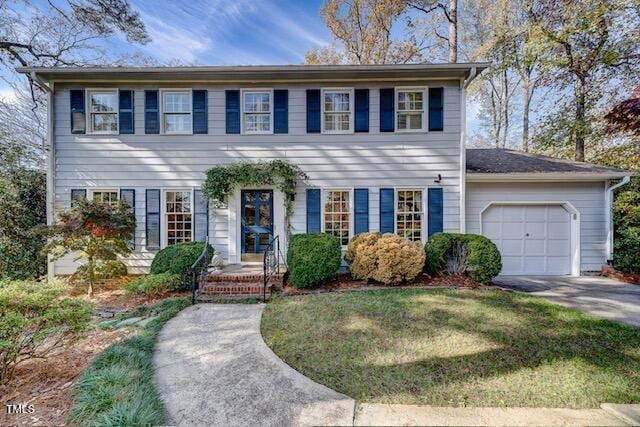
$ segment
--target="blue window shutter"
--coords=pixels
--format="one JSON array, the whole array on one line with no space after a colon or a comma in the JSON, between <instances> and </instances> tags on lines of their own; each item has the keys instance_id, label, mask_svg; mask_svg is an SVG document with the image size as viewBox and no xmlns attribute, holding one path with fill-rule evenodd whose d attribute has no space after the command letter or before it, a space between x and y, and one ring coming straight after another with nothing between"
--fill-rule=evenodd
<instances>
[{"instance_id":1,"label":"blue window shutter","mask_svg":"<svg viewBox=\"0 0 640 427\"><path fill-rule=\"evenodd\" d=\"M393 188L380 188L380 233L394 233L395 231L395 192Z\"/></svg>"},{"instance_id":2,"label":"blue window shutter","mask_svg":"<svg viewBox=\"0 0 640 427\"><path fill-rule=\"evenodd\" d=\"M196 189L198 190L194 190L194 212L195 216L194 227L194 241L205 242L208 232L208 199L203 195L202 190Z\"/></svg>"},{"instance_id":3,"label":"blue window shutter","mask_svg":"<svg viewBox=\"0 0 640 427\"><path fill-rule=\"evenodd\" d=\"M226 134L240 134L240 90L225 90L225 105L226 111L225 115L226 127Z\"/></svg>"},{"instance_id":4,"label":"blue window shutter","mask_svg":"<svg viewBox=\"0 0 640 427\"><path fill-rule=\"evenodd\" d=\"M135 214L135 189L120 189L120 200L126 203L129 207L129 211ZM128 243L131 249L135 249L135 230L134 234L131 239Z\"/></svg>"},{"instance_id":5,"label":"blue window shutter","mask_svg":"<svg viewBox=\"0 0 640 427\"><path fill-rule=\"evenodd\" d=\"M384 88L380 90L380 132L394 132L395 114L395 93L393 88Z\"/></svg>"},{"instance_id":6,"label":"blue window shutter","mask_svg":"<svg viewBox=\"0 0 640 427\"><path fill-rule=\"evenodd\" d=\"M284 134L288 133L288 90L274 90L274 133L280 133Z\"/></svg>"},{"instance_id":7,"label":"blue window shutter","mask_svg":"<svg viewBox=\"0 0 640 427\"><path fill-rule=\"evenodd\" d=\"M428 237L436 233L443 231L443 188L428 188Z\"/></svg>"},{"instance_id":8,"label":"blue window shutter","mask_svg":"<svg viewBox=\"0 0 640 427\"><path fill-rule=\"evenodd\" d=\"M306 189L307 203L307 233L317 233L321 231L321 189Z\"/></svg>"},{"instance_id":9,"label":"blue window shutter","mask_svg":"<svg viewBox=\"0 0 640 427\"><path fill-rule=\"evenodd\" d=\"M85 189L71 189L71 205L72 205L77 201L82 200L86 200L87 196L87 190Z\"/></svg>"},{"instance_id":10,"label":"blue window shutter","mask_svg":"<svg viewBox=\"0 0 640 427\"><path fill-rule=\"evenodd\" d=\"M159 103L159 95L158 90L145 90L145 134L159 134L160 130Z\"/></svg>"},{"instance_id":11,"label":"blue window shutter","mask_svg":"<svg viewBox=\"0 0 640 427\"><path fill-rule=\"evenodd\" d=\"M85 90L70 90L70 125L72 134L84 134L86 130L85 101Z\"/></svg>"},{"instance_id":12,"label":"blue window shutter","mask_svg":"<svg viewBox=\"0 0 640 427\"><path fill-rule=\"evenodd\" d=\"M443 94L444 88L429 88L429 131L443 131L443 115L444 105Z\"/></svg>"},{"instance_id":13,"label":"blue window shutter","mask_svg":"<svg viewBox=\"0 0 640 427\"><path fill-rule=\"evenodd\" d=\"M369 132L369 89L356 89L354 93L355 111L355 119L354 128L355 132Z\"/></svg>"},{"instance_id":14,"label":"blue window shutter","mask_svg":"<svg viewBox=\"0 0 640 427\"><path fill-rule=\"evenodd\" d=\"M318 89L308 89L306 92L306 107L307 129L307 133L321 133L321 91Z\"/></svg>"},{"instance_id":15,"label":"blue window shutter","mask_svg":"<svg viewBox=\"0 0 640 427\"><path fill-rule=\"evenodd\" d=\"M160 219L160 189L146 189L146 247L150 250L156 250L160 249L161 236Z\"/></svg>"},{"instance_id":16,"label":"blue window shutter","mask_svg":"<svg viewBox=\"0 0 640 427\"><path fill-rule=\"evenodd\" d=\"M193 134L208 134L208 90L192 90L193 128Z\"/></svg>"},{"instance_id":17,"label":"blue window shutter","mask_svg":"<svg viewBox=\"0 0 640 427\"><path fill-rule=\"evenodd\" d=\"M355 234L357 234L369 231L369 192L367 188L363 189L354 189L354 208L355 212L354 219L354 224Z\"/></svg>"},{"instance_id":18,"label":"blue window shutter","mask_svg":"<svg viewBox=\"0 0 640 427\"><path fill-rule=\"evenodd\" d=\"M135 134L134 111L134 91L130 90L119 90L119 134Z\"/></svg>"}]
</instances>

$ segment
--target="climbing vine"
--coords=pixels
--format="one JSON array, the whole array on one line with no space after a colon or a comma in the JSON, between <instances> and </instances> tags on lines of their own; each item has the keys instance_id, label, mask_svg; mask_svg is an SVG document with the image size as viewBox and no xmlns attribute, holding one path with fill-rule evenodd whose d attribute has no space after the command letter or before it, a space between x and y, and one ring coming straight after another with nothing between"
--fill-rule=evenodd
<instances>
[{"instance_id":1,"label":"climbing vine","mask_svg":"<svg viewBox=\"0 0 640 427\"><path fill-rule=\"evenodd\" d=\"M289 233L290 218L293 213L293 202L296 190L296 186L299 181L306 182L309 177L297 166L283 160L274 160L267 162L241 162L233 164L216 166L206 171L206 179L202 187L203 193L210 199L218 203L224 203L232 192L239 186L246 187L266 185L274 185L285 197L285 218L287 233Z\"/></svg>"}]
</instances>

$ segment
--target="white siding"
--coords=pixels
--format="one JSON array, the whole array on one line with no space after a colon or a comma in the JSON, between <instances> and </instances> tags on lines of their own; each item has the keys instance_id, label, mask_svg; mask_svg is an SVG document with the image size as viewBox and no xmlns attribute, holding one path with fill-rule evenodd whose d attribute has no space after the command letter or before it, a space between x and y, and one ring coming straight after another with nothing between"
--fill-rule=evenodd
<instances>
[{"instance_id":1,"label":"white siding","mask_svg":"<svg viewBox=\"0 0 640 427\"><path fill-rule=\"evenodd\" d=\"M605 182L522 183L474 183L468 182L466 192L466 224L468 233L480 233L480 213L489 203L497 201L559 201L571 203L580 213L580 243L581 271L599 271L606 260L605 187Z\"/></svg>"},{"instance_id":2,"label":"white siding","mask_svg":"<svg viewBox=\"0 0 640 427\"><path fill-rule=\"evenodd\" d=\"M56 85L55 104L55 210L69 207L71 188L109 187L136 189L136 251L127 262L135 273L144 272L154 255L145 249L145 188L198 187L202 184L205 171L212 166L246 160L285 159L301 167L310 177L308 185L314 187L358 187L370 189L370 230L378 230L379 188L399 186L425 188L438 185L432 181L441 173L444 192L444 227L446 231L459 231L459 149L461 112L459 82L455 80L431 82L431 86L445 87L444 131L425 133L379 133L379 87L391 87L395 84L357 84L352 86L370 88L370 132L345 135L306 134L306 89L323 87L317 84L277 85L273 88L289 88L289 133L275 135L225 135L225 89L238 89L242 87L196 85L192 88L209 90L209 135L144 135L144 89L155 89L164 85L138 85L119 88L135 90L135 135L71 135L70 130L69 88L83 88L78 85ZM210 232L215 248L224 254L228 253L229 226L227 209L215 209L211 207ZM300 186L295 202L295 213L292 219L293 231L298 233L306 230L305 187ZM73 262L68 259L56 262L55 272L62 275L73 272ZM401 82L394 86L416 85L416 82Z\"/></svg>"}]
</instances>

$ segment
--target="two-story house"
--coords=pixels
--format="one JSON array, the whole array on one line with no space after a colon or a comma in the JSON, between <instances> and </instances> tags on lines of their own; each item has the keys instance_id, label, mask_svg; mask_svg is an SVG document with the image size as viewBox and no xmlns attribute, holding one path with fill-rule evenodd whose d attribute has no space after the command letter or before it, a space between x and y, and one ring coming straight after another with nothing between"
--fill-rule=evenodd
<instances>
[{"instance_id":1,"label":"two-story house","mask_svg":"<svg viewBox=\"0 0 640 427\"><path fill-rule=\"evenodd\" d=\"M133 68L22 68L49 93L48 222L77 197L109 202L124 199L133 205L137 221L134 252L126 261L131 273L145 273L157 250L170 244L208 237L229 263L253 262L274 234L285 240L284 197L275 187L239 188L222 206L206 203L200 189L208 167L235 162L284 159L300 167L310 178L297 189L291 223L293 233L327 232L338 236L344 245L359 231L395 232L422 243L438 231L482 233L494 240L503 254L504 274L576 274L599 269L611 256L612 231L610 209L613 185L629 173L614 169L503 150L466 150L465 88L487 64L423 64L415 65L240 66ZM50 274L70 274L76 268L70 256L50 264Z\"/></svg>"}]
</instances>

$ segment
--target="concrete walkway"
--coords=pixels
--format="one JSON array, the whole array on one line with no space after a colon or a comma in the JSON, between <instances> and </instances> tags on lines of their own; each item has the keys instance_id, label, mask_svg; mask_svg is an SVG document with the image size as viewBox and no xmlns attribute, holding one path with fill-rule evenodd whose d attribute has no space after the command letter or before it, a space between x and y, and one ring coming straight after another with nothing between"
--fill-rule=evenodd
<instances>
[{"instance_id":1,"label":"concrete walkway","mask_svg":"<svg viewBox=\"0 0 640 427\"><path fill-rule=\"evenodd\" d=\"M265 344L260 333L260 322L264 306L260 304L247 305L235 304L199 304L187 308L166 324L158 337L153 360L155 369L154 382L165 404L167 423L172 425L221 426L352 425L355 401L350 398L314 382L291 368L275 355Z\"/></svg>"},{"instance_id":2,"label":"concrete walkway","mask_svg":"<svg viewBox=\"0 0 640 427\"><path fill-rule=\"evenodd\" d=\"M542 297L552 302L596 316L616 321L630 325L640 327L640 286L621 282L606 277L590 276L573 277L567 276L552 277L548 276L500 276L493 281L498 285Z\"/></svg>"},{"instance_id":3,"label":"concrete walkway","mask_svg":"<svg viewBox=\"0 0 640 427\"><path fill-rule=\"evenodd\" d=\"M409 425L540 426L577 425L586 426L627 425L623 420L635 425L633 414L637 412L637 405L631 408L617 404L615 415L602 409L492 408L447 408L411 405L393 405L360 403L313 381L294 370L278 358L265 344L260 333L260 323L264 305L222 304L199 304L186 309L166 324L158 337L153 361L155 369L154 382L165 404L167 424L190 426L224 426L389 425Z\"/></svg>"}]
</instances>

